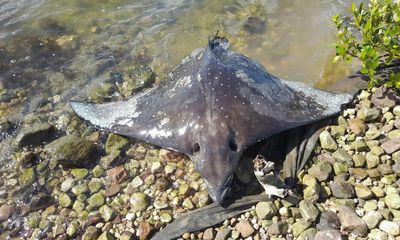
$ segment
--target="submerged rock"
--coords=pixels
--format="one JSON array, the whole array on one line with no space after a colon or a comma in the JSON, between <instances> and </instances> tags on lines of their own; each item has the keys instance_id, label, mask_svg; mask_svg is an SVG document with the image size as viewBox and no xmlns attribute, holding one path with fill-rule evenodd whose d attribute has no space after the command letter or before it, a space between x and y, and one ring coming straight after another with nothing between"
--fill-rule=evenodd
<instances>
[{"instance_id":1,"label":"submerged rock","mask_svg":"<svg viewBox=\"0 0 400 240\"><path fill-rule=\"evenodd\" d=\"M366 236L368 232L368 228L366 224L353 210L346 206L340 206L338 210L338 215L343 230L354 234L362 237Z\"/></svg>"},{"instance_id":2,"label":"submerged rock","mask_svg":"<svg viewBox=\"0 0 400 240\"><path fill-rule=\"evenodd\" d=\"M51 140L55 133L55 129L53 125L46 123L37 123L24 128L23 128L17 136L16 138L16 142L19 147L30 146L36 146L41 144L44 142Z\"/></svg>"},{"instance_id":3,"label":"submerged rock","mask_svg":"<svg viewBox=\"0 0 400 240\"><path fill-rule=\"evenodd\" d=\"M88 140L84 138L79 137L72 135L67 135L56 140L45 146L45 150L51 154L51 159L58 162L60 164L65 167L87 167L95 161L97 157L97 150L95 144Z\"/></svg>"}]
</instances>

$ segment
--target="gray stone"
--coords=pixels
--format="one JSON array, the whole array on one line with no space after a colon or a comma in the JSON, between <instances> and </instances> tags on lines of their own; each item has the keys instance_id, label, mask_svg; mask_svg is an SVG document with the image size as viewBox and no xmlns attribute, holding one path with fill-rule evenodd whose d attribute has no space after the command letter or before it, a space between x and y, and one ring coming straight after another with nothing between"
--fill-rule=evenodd
<instances>
[{"instance_id":1,"label":"gray stone","mask_svg":"<svg viewBox=\"0 0 400 240\"><path fill-rule=\"evenodd\" d=\"M367 225L369 229L374 229L382 219L382 215L379 212L375 211L369 211L371 212L367 212L362 218Z\"/></svg>"},{"instance_id":2,"label":"gray stone","mask_svg":"<svg viewBox=\"0 0 400 240\"><path fill-rule=\"evenodd\" d=\"M320 213L318 209L314 204L304 200L302 200L299 204L299 208L301 215L305 221L316 221L317 218L319 214Z\"/></svg>"},{"instance_id":3,"label":"gray stone","mask_svg":"<svg viewBox=\"0 0 400 240\"><path fill-rule=\"evenodd\" d=\"M292 229L293 235L294 237L298 237L303 231L307 229L311 226L311 222L303 220L300 220L296 222L292 225Z\"/></svg>"},{"instance_id":4,"label":"gray stone","mask_svg":"<svg viewBox=\"0 0 400 240\"><path fill-rule=\"evenodd\" d=\"M400 228L398 224L397 223L385 220L383 220L379 225L379 229L389 234L396 236L400 234Z\"/></svg>"},{"instance_id":5,"label":"gray stone","mask_svg":"<svg viewBox=\"0 0 400 240\"><path fill-rule=\"evenodd\" d=\"M380 161L379 157L375 155L370 152L369 151L366 155L367 168L368 167L370 169L377 167L380 162Z\"/></svg>"},{"instance_id":6,"label":"gray stone","mask_svg":"<svg viewBox=\"0 0 400 240\"><path fill-rule=\"evenodd\" d=\"M357 118L358 118L365 122L369 122L374 120L378 118L380 114L380 111L376 108L369 108L364 106L363 105L357 113Z\"/></svg>"},{"instance_id":7,"label":"gray stone","mask_svg":"<svg viewBox=\"0 0 400 240\"><path fill-rule=\"evenodd\" d=\"M361 184L359 184L355 186L355 191L358 198L363 199L370 199L375 196L374 195L370 189L368 187Z\"/></svg>"},{"instance_id":8,"label":"gray stone","mask_svg":"<svg viewBox=\"0 0 400 240\"><path fill-rule=\"evenodd\" d=\"M344 162L348 162L352 160L352 158L344 149L340 148L336 150L332 155L337 161Z\"/></svg>"},{"instance_id":9,"label":"gray stone","mask_svg":"<svg viewBox=\"0 0 400 240\"><path fill-rule=\"evenodd\" d=\"M2 222L8 220L14 213L16 209L14 204L5 204L0 207L0 222Z\"/></svg>"},{"instance_id":10,"label":"gray stone","mask_svg":"<svg viewBox=\"0 0 400 240\"><path fill-rule=\"evenodd\" d=\"M60 164L66 167L86 167L93 163L96 159L97 151L96 146L90 141L83 138L72 135L67 135L56 140L45 146L45 150L51 154L51 158L56 161Z\"/></svg>"},{"instance_id":11,"label":"gray stone","mask_svg":"<svg viewBox=\"0 0 400 240\"><path fill-rule=\"evenodd\" d=\"M261 220L266 219L271 219L277 212L277 210L275 206L272 202L259 202L256 206L256 213L257 215Z\"/></svg>"},{"instance_id":12,"label":"gray stone","mask_svg":"<svg viewBox=\"0 0 400 240\"><path fill-rule=\"evenodd\" d=\"M327 230L332 230L339 229L340 227L340 221L336 213L335 213L331 211L324 211L326 212L322 212L317 225L316 224L317 229L322 231Z\"/></svg>"},{"instance_id":13,"label":"gray stone","mask_svg":"<svg viewBox=\"0 0 400 240\"><path fill-rule=\"evenodd\" d=\"M372 229L370 233L368 235L368 239L373 240L387 240L388 238L387 234L382 231L378 229Z\"/></svg>"},{"instance_id":14,"label":"gray stone","mask_svg":"<svg viewBox=\"0 0 400 240\"><path fill-rule=\"evenodd\" d=\"M387 194L384 199L385 204L390 208L396 209L400 209L400 197L398 193L389 193L391 194Z\"/></svg>"},{"instance_id":15,"label":"gray stone","mask_svg":"<svg viewBox=\"0 0 400 240\"><path fill-rule=\"evenodd\" d=\"M320 134L319 138L321 145L322 148L329 151L335 151L337 148L337 144L333 138L331 136L328 131L322 131Z\"/></svg>"},{"instance_id":16,"label":"gray stone","mask_svg":"<svg viewBox=\"0 0 400 240\"><path fill-rule=\"evenodd\" d=\"M366 236L368 232L368 228L366 224L353 210L346 206L339 206L338 209L338 216L341 224L341 228L345 231L349 232L362 237Z\"/></svg>"},{"instance_id":17,"label":"gray stone","mask_svg":"<svg viewBox=\"0 0 400 240\"><path fill-rule=\"evenodd\" d=\"M64 180L61 184L61 191L66 192L72 189L73 186L74 188L75 184L75 179L71 178L68 178Z\"/></svg>"},{"instance_id":18,"label":"gray stone","mask_svg":"<svg viewBox=\"0 0 400 240\"><path fill-rule=\"evenodd\" d=\"M322 231L319 231L315 236L314 240L340 240L344 239L341 234L339 230L326 230Z\"/></svg>"},{"instance_id":19,"label":"gray stone","mask_svg":"<svg viewBox=\"0 0 400 240\"><path fill-rule=\"evenodd\" d=\"M338 198L343 198L345 199L354 197L355 193L353 185L350 184L350 183L343 181L335 181L331 182L330 186L333 196L337 197Z\"/></svg>"},{"instance_id":20,"label":"gray stone","mask_svg":"<svg viewBox=\"0 0 400 240\"><path fill-rule=\"evenodd\" d=\"M296 240L308 240L315 239L315 236L317 232L317 230L313 228L310 228L302 232Z\"/></svg>"},{"instance_id":21,"label":"gray stone","mask_svg":"<svg viewBox=\"0 0 400 240\"><path fill-rule=\"evenodd\" d=\"M400 138L396 138L394 139L389 140L385 142L380 146L384 149L383 150L388 154L391 154L399 150L400 148Z\"/></svg>"},{"instance_id":22,"label":"gray stone","mask_svg":"<svg viewBox=\"0 0 400 240\"><path fill-rule=\"evenodd\" d=\"M376 106L383 107L387 107L391 108L395 106L397 101L399 100L399 98L395 92L391 89L389 89L384 87L380 87L372 94L371 98L371 102Z\"/></svg>"}]
</instances>

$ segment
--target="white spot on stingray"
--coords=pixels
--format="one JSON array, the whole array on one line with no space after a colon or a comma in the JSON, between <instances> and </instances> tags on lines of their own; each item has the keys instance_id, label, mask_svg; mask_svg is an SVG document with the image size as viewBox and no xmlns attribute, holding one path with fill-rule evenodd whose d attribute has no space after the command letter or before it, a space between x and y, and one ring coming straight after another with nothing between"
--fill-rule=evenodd
<instances>
[{"instance_id":1,"label":"white spot on stingray","mask_svg":"<svg viewBox=\"0 0 400 240\"><path fill-rule=\"evenodd\" d=\"M182 135L186 132L187 126L184 126L178 129L178 134L181 135Z\"/></svg>"},{"instance_id":2,"label":"white spot on stingray","mask_svg":"<svg viewBox=\"0 0 400 240\"><path fill-rule=\"evenodd\" d=\"M170 119L166 117L162 119L160 123L161 127L162 126L168 123Z\"/></svg>"},{"instance_id":3,"label":"white spot on stingray","mask_svg":"<svg viewBox=\"0 0 400 240\"><path fill-rule=\"evenodd\" d=\"M236 77L241 79L243 81L247 83L252 83L253 81L254 80L250 79L248 75L242 70L237 70L235 73L235 75Z\"/></svg>"}]
</instances>

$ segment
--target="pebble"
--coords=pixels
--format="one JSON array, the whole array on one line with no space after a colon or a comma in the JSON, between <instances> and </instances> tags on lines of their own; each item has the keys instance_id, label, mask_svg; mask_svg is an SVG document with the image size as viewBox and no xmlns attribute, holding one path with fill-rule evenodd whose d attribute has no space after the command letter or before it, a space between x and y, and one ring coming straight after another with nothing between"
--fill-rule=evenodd
<instances>
[{"instance_id":1,"label":"pebble","mask_svg":"<svg viewBox=\"0 0 400 240\"><path fill-rule=\"evenodd\" d=\"M219 229L214 240L227 240L231 232L231 229L230 228L226 228L224 227Z\"/></svg>"},{"instance_id":2,"label":"pebble","mask_svg":"<svg viewBox=\"0 0 400 240\"><path fill-rule=\"evenodd\" d=\"M396 209L400 209L400 197L398 193L389 193L391 194L387 194L384 199L385 204L390 208Z\"/></svg>"},{"instance_id":3,"label":"pebble","mask_svg":"<svg viewBox=\"0 0 400 240\"><path fill-rule=\"evenodd\" d=\"M362 218L367 225L369 229L374 229L379 223L382 219L383 218L381 214L377 211L369 211L371 212L367 212Z\"/></svg>"},{"instance_id":4,"label":"pebble","mask_svg":"<svg viewBox=\"0 0 400 240\"><path fill-rule=\"evenodd\" d=\"M326 230L330 230L339 229L340 225L340 221L339 218L335 212L329 211L325 211L321 213L319 220L316 226L318 230L322 231Z\"/></svg>"},{"instance_id":5,"label":"pebble","mask_svg":"<svg viewBox=\"0 0 400 240\"><path fill-rule=\"evenodd\" d=\"M241 221L235 225L235 229L241 234L241 236L245 238L251 236L255 231L251 224L246 220L242 220L244 221Z\"/></svg>"},{"instance_id":6,"label":"pebble","mask_svg":"<svg viewBox=\"0 0 400 240\"><path fill-rule=\"evenodd\" d=\"M396 138L394 139L389 140L385 142L380 146L384 149L383 150L388 154L391 154L399 150L400 148L400 138Z\"/></svg>"},{"instance_id":7,"label":"pebble","mask_svg":"<svg viewBox=\"0 0 400 240\"><path fill-rule=\"evenodd\" d=\"M272 202L259 202L256 206L255 210L257 215L261 220L266 219L270 219L274 216L275 216L277 212L277 208L276 207Z\"/></svg>"},{"instance_id":8,"label":"pebble","mask_svg":"<svg viewBox=\"0 0 400 240\"><path fill-rule=\"evenodd\" d=\"M330 183L330 187L333 195L334 196L338 198L342 198L345 199L354 197L355 193L354 187L350 183L343 181L334 181Z\"/></svg>"},{"instance_id":9,"label":"pebble","mask_svg":"<svg viewBox=\"0 0 400 240\"><path fill-rule=\"evenodd\" d=\"M373 240L387 240L388 238L387 234L382 231L378 229L372 229L370 233L368 235L368 239Z\"/></svg>"},{"instance_id":10,"label":"pebble","mask_svg":"<svg viewBox=\"0 0 400 240\"><path fill-rule=\"evenodd\" d=\"M304 200L302 200L299 204L299 208L301 215L305 221L315 221L320 213L318 209L314 204Z\"/></svg>"},{"instance_id":11,"label":"pebble","mask_svg":"<svg viewBox=\"0 0 400 240\"><path fill-rule=\"evenodd\" d=\"M214 238L214 229L212 228L207 228L204 232L203 236L203 240L213 240Z\"/></svg>"},{"instance_id":12,"label":"pebble","mask_svg":"<svg viewBox=\"0 0 400 240\"><path fill-rule=\"evenodd\" d=\"M384 220L379 224L379 229L389 234L396 236L400 234L400 228L398 224L390 221Z\"/></svg>"},{"instance_id":13,"label":"pebble","mask_svg":"<svg viewBox=\"0 0 400 240\"><path fill-rule=\"evenodd\" d=\"M335 141L331 136L328 131L322 131L319 136L319 138L321 145L322 148L329 151L335 151L337 148L338 147L336 142Z\"/></svg>"},{"instance_id":14,"label":"pebble","mask_svg":"<svg viewBox=\"0 0 400 240\"><path fill-rule=\"evenodd\" d=\"M342 235L339 230L325 230L323 231L318 231L315 236L314 240L340 240L345 239L342 236Z\"/></svg>"},{"instance_id":15,"label":"pebble","mask_svg":"<svg viewBox=\"0 0 400 240\"><path fill-rule=\"evenodd\" d=\"M65 179L62 183L60 188L62 190L60 191L67 192L72 189L75 185L75 179L71 178L69 178Z\"/></svg>"},{"instance_id":16,"label":"pebble","mask_svg":"<svg viewBox=\"0 0 400 240\"><path fill-rule=\"evenodd\" d=\"M368 228L366 224L353 210L346 206L339 206L338 209L338 216L341 224L341 228L345 231L349 232L362 237L366 236L368 232Z\"/></svg>"},{"instance_id":17,"label":"pebble","mask_svg":"<svg viewBox=\"0 0 400 240\"><path fill-rule=\"evenodd\" d=\"M12 216L16 209L14 204L6 204L0 207L0 222L2 222L7 220Z\"/></svg>"},{"instance_id":18,"label":"pebble","mask_svg":"<svg viewBox=\"0 0 400 240\"><path fill-rule=\"evenodd\" d=\"M294 237L298 237L303 231L307 229L311 226L311 222L303 220L300 220L296 222L292 225L292 232Z\"/></svg>"}]
</instances>

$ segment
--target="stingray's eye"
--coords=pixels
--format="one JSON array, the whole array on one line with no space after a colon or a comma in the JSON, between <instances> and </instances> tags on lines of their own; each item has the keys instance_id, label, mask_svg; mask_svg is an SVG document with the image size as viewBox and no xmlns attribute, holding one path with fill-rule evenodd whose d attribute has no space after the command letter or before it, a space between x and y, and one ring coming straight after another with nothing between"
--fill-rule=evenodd
<instances>
[{"instance_id":1,"label":"stingray's eye","mask_svg":"<svg viewBox=\"0 0 400 240\"><path fill-rule=\"evenodd\" d=\"M236 152L238 148L236 143L234 139L231 139L229 142L229 147L232 151Z\"/></svg>"},{"instance_id":2,"label":"stingray's eye","mask_svg":"<svg viewBox=\"0 0 400 240\"><path fill-rule=\"evenodd\" d=\"M196 142L193 146L193 147L192 151L193 155L197 155L200 151L200 145L197 143Z\"/></svg>"}]
</instances>

